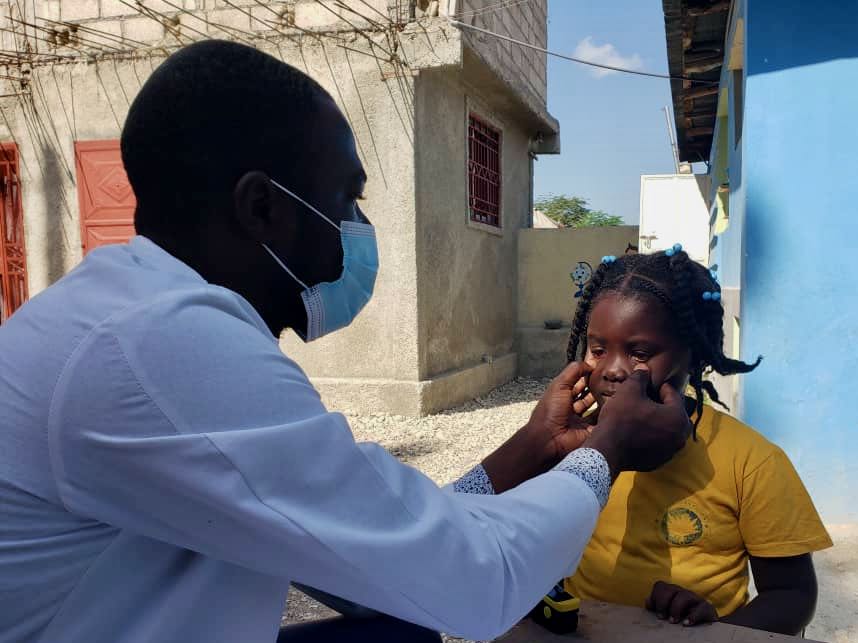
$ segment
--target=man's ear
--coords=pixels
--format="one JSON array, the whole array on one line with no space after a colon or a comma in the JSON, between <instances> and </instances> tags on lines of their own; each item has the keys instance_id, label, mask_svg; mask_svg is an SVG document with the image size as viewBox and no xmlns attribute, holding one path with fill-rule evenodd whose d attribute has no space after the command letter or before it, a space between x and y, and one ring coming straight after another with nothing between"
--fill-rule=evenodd
<instances>
[{"instance_id":1,"label":"man's ear","mask_svg":"<svg viewBox=\"0 0 858 643\"><path fill-rule=\"evenodd\" d=\"M283 221L276 215L274 205L274 189L269 178L263 171L251 171L246 173L238 180L233 191L235 221L242 233L252 240L264 243L277 236L275 230L282 227Z\"/></svg>"}]
</instances>

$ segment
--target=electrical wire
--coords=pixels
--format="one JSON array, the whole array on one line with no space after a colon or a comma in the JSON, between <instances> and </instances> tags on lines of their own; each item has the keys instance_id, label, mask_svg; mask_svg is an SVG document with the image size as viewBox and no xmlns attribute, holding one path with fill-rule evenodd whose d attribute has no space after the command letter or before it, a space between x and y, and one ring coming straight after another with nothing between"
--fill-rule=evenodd
<instances>
[{"instance_id":1,"label":"electrical wire","mask_svg":"<svg viewBox=\"0 0 858 643\"><path fill-rule=\"evenodd\" d=\"M455 14L457 18L464 17L472 17L486 13L495 12L502 10L529 3L531 0L504 0L504 1L489 5L476 9L466 11L462 11Z\"/></svg>"},{"instance_id":2,"label":"electrical wire","mask_svg":"<svg viewBox=\"0 0 858 643\"><path fill-rule=\"evenodd\" d=\"M63 26L67 28L75 27L79 30L91 33L107 40L108 39L121 44L131 44L143 48L150 47L147 44L124 36L121 36L93 28L89 26L70 22L57 21L39 16L34 16L34 20L40 20L44 22Z\"/></svg>"},{"instance_id":3,"label":"electrical wire","mask_svg":"<svg viewBox=\"0 0 858 643\"><path fill-rule=\"evenodd\" d=\"M719 81L704 80L683 76L674 76L667 74L661 74L636 70L615 66L598 63L551 51L539 46L519 40L478 27L466 24L453 18L448 18L449 23L457 27L474 31L519 45L542 53L551 56L585 65L608 70L647 77L674 80L680 80L698 84L714 86L719 85Z\"/></svg>"},{"instance_id":4,"label":"electrical wire","mask_svg":"<svg viewBox=\"0 0 858 643\"><path fill-rule=\"evenodd\" d=\"M61 54L53 53L33 52L29 53L25 52L20 52L21 57L29 57L33 55L43 55L64 58L76 58L76 56L65 55ZM57 44L47 39L34 35L32 36L27 36L27 38L31 37L38 41L42 41L55 46ZM0 27L0 31L10 33L18 36L23 35L13 29L9 29L4 27Z\"/></svg>"},{"instance_id":5,"label":"electrical wire","mask_svg":"<svg viewBox=\"0 0 858 643\"><path fill-rule=\"evenodd\" d=\"M371 48L376 47L389 56L391 60L394 58L394 54L377 43L361 29L345 18L339 15L321 0L315 0L316 3L338 18L342 20L352 27L353 30L364 38L369 43Z\"/></svg>"},{"instance_id":6,"label":"electrical wire","mask_svg":"<svg viewBox=\"0 0 858 643\"><path fill-rule=\"evenodd\" d=\"M48 42L57 47L76 48L77 44L95 48L102 52L106 48L118 53L128 53L128 50L123 50L111 44L102 43L83 37L76 33L73 36L69 31L69 37L68 42L64 44L48 39ZM58 36L62 32L59 32L54 28L42 26L13 18L12 20L33 28L54 37ZM36 39L43 40L34 35Z\"/></svg>"},{"instance_id":7,"label":"electrical wire","mask_svg":"<svg viewBox=\"0 0 858 643\"><path fill-rule=\"evenodd\" d=\"M128 7L137 13L156 21L160 24L175 37L178 42L182 42L182 35L180 31L175 28L175 24L172 24L170 19L163 14L147 7L142 2L142 0L137 0L137 4L132 4L125 0L119 0L120 3ZM185 36L191 43L195 42L192 38Z\"/></svg>"}]
</instances>

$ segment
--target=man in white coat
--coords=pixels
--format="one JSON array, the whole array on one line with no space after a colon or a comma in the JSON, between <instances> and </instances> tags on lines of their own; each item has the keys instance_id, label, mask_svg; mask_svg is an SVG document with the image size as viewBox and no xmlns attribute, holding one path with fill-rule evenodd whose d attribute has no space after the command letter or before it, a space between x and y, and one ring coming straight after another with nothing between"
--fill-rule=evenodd
<instances>
[{"instance_id":1,"label":"man in white coat","mask_svg":"<svg viewBox=\"0 0 858 643\"><path fill-rule=\"evenodd\" d=\"M0 643L247 643L341 638L351 640L434 640L436 631L487 639L507 630L577 563L618 471L658 467L684 445L689 425L678 394L667 387L649 397L647 373L636 373L589 428L576 415L586 403L586 366L573 364L551 385L527 425L457 483L445 489L374 444L356 444L344 416L327 411L303 371L278 349L278 335L288 327L308 341L348 325L371 296L378 264L374 230L357 206L366 180L348 125L333 101L312 79L270 56L237 44L208 40L175 53L152 74L132 104L122 136L122 156L137 199L136 238L91 252L76 269L21 308L0 330ZM280 630L280 615L292 580L395 618L336 620L299 631Z\"/></svg>"}]
</instances>

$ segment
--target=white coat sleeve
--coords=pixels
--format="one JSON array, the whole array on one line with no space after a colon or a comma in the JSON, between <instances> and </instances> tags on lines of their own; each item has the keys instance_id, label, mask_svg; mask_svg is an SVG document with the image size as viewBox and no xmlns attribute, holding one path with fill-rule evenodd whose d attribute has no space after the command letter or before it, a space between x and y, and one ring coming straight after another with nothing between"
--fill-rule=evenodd
<instances>
[{"instance_id":1,"label":"white coat sleeve","mask_svg":"<svg viewBox=\"0 0 858 643\"><path fill-rule=\"evenodd\" d=\"M207 289L195 295L174 296L129 312L94 330L75 350L56 386L48 426L49 447L60 496L69 511L242 566L304 584L427 627L470 638L490 639L511 628L559 579L573 571L594 528L599 511L597 497L580 478L556 470L495 497L451 493L373 444L356 444L343 416L327 412L304 374L258 326L234 296L214 297Z\"/></svg>"}]
</instances>

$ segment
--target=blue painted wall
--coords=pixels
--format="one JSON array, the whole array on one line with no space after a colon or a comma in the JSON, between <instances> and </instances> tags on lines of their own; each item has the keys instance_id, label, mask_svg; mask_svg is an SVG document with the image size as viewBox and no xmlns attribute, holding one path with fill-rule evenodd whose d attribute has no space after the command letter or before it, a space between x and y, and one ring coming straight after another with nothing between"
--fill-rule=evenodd
<instances>
[{"instance_id":1,"label":"blue painted wall","mask_svg":"<svg viewBox=\"0 0 858 643\"><path fill-rule=\"evenodd\" d=\"M741 415L745 421L767 434L789 453L827 522L858 522L858 312L858 0L746 0L745 114L742 147L738 154L741 182L741 222L732 221L722 247L722 262L741 262L742 308L742 355L746 360L761 352L766 358L758 371L743 378ZM731 188L736 177L731 166Z\"/></svg>"}]
</instances>

